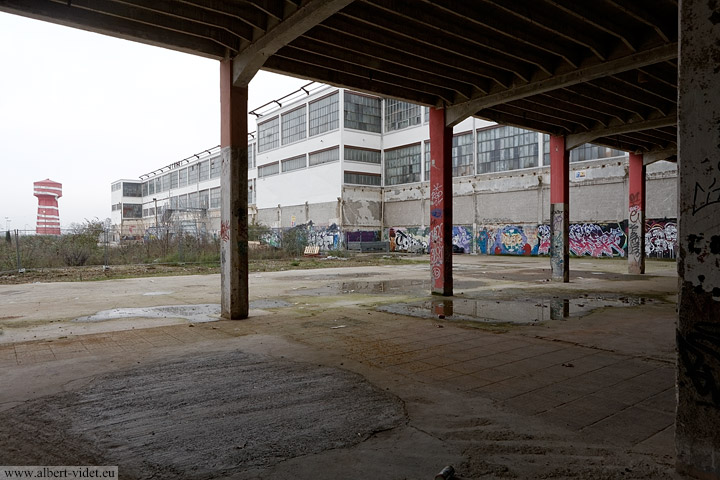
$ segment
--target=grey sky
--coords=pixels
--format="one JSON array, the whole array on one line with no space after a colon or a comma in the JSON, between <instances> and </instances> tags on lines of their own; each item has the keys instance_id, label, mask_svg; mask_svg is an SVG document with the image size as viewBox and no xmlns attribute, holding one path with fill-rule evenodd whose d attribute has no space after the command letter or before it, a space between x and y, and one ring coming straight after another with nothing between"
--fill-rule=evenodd
<instances>
[{"instance_id":1,"label":"grey sky","mask_svg":"<svg viewBox=\"0 0 720 480\"><path fill-rule=\"evenodd\" d=\"M122 178L133 178L219 144L219 65L216 61L8 14L0 13L0 204L0 230L5 230L7 216L10 229L34 229L38 201L33 195L32 182L49 178L63 184L63 197L58 201L62 228L96 217L102 219L110 216L110 182ZM261 72L250 85L250 109L291 92L308 81Z\"/></svg>"}]
</instances>

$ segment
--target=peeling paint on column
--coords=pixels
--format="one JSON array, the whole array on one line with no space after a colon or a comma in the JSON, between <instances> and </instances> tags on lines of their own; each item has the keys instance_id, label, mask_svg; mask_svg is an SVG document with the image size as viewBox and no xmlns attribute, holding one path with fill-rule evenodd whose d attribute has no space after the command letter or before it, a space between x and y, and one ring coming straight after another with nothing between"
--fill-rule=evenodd
<instances>
[{"instance_id":1,"label":"peeling paint on column","mask_svg":"<svg viewBox=\"0 0 720 480\"><path fill-rule=\"evenodd\" d=\"M433 146L431 150L430 199L430 231L429 240L432 293L450 296L453 290L452 265L452 187L451 162L452 128L445 127L445 110L432 108L430 112L430 138Z\"/></svg>"},{"instance_id":2,"label":"peeling paint on column","mask_svg":"<svg viewBox=\"0 0 720 480\"><path fill-rule=\"evenodd\" d=\"M550 252L552 279L565 282L569 281L569 272L567 266L569 259L569 241L567 233L569 225L569 213L563 204L551 204L551 231Z\"/></svg>"},{"instance_id":3,"label":"peeling paint on column","mask_svg":"<svg viewBox=\"0 0 720 480\"><path fill-rule=\"evenodd\" d=\"M697 478L720 479L720 341L720 97L717 92L720 80L720 24L720 3L706 0L683 0L680 4L680 36L678 130L678 195L678 269L680 290L678 306L677 341L677 395L678 401L676 423L677 468L680 473Z\"/></svg>"},{"instance_id":4,"label":"peeling paint on column","mask_svg":"<svg viewBox=\"0 0 720 480\"><path fill-rule=\"evenodd\" d=\"M629 161L629 194L628 231L628 272L632 274L645 274L645 234L644 230L645 224L645 168L643 164L643 155L630 154Z\"/></svg>"}]
</instances>

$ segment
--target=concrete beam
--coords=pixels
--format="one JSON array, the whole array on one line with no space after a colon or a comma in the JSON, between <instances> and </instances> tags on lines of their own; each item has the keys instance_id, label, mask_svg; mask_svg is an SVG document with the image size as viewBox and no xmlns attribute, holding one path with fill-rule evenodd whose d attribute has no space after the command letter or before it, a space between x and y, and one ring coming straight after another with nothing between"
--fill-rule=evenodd
<instances>
[{"instance_id":1,"label":"concrete beam","mask_svg":"<svg viewBox=\"0 0 720 480\"><path fill-rule=\"evenodd\" d=\"M643 154L643 161L644 165L648 165L655 162L663 160L674 162L677 162L677 147L662 150L658 150L647 152Z\"/></svg>"},{"instance_id":2,"label":"concrete beam","mask_svg":"<svg viewBox=\"0 0 720 480\"><path fill-rule=\"evenodd\" d=\"M354 0L309 0L294 13L267 32L261 37L240 52L233 60L233 86L247 86L259 69L263 66L267 59L281 48L350 4Z\"/></svg>"},{"instance_id":3,"label":"concrete beam","mask_svg":"<svg viewBox=\"0 0 720 480\"><path fill-rule=\"evenodd\" d=\"M148 24L143 24L130 20L76 7L73 3L69 4L46 2L39 2L32 0L1 0L0 5L0 11L70 27L102 34L114 37L206 57L218 60L223 58L227 48L208 36L197 36Z\"/></svg>"},{"instance_id":4,"label":"concrete beam","mask_svg":"<svg viewBox=\"0 0 720 480\"><path fill-rule=\"evenodd\" d=\"M648 65L670 60L677 58L678 44L674 43L646 50L612 60L581 68L562 74L554 75L548 78L531 82L527 84L482 96L463 103L453 105L447 109L446 120L448 126L454 126L469 116L473 115L483 109L557 89L565 88L570 86Z\"/></svg>"},{"instance_id":5,"label":"concrete beam","mask_svg":"<svg viewBox=\"0 0 720 480\"><path fill-rule=\"evenodd\" d=\"M674 126L677 124L677 114L675 113L667 116L635 122L614 125L585 132L567 135L566 140L566 148L571 149L575 148L585 143L589 143L598 138L652 129Z\"/></svg>"}]
</instances>

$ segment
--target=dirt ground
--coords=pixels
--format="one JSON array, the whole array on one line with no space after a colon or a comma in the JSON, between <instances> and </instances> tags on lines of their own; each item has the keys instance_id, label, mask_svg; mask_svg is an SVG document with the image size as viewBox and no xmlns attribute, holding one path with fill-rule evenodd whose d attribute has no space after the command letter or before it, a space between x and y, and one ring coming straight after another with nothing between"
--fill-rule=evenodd
<instances>
[{"instance_id":1,"label":"dirt ground","mask_svg":"<svg viewBox=\"0 0 720 480\"><path fill-rule=\"evenodd\" d=\"M11 272L0 274L0 285L17 284L40 282L66 282L89 281L156 276L220 274L220 265L184 263L186 264L158 264L93 266L34 269L27 269L21 273ZM285 258L250 258L248 269L252 272L265 272L325 268L390 265L404 263L424 262L424 257L398 254L351 254L343 257L328 256Z\"/></svg>"},{"instance_id":2,"label":"dirt ground","mask_svg":"<svg viewBox=\"0 0 720 480\"><path fill-rule=\"evenodd\" d=\"M460 256L455 259L455 297L428 296L429 268L425 262L252 273L250 279L251 315L246 321L219 321L219 275L203 275L136 278L90 282L64 282L0 285L0 465L119 465L121 478L335 479L340 478L432 479L445 465L454 465L457 479L624 478L674 478L674 336L676 280L673 263L648 261L648 275L627 275L624 261L572 260L571 284L549 283L548 259ZM559 305L566 315L550 318Z\"/></svg>"}]
</instances>

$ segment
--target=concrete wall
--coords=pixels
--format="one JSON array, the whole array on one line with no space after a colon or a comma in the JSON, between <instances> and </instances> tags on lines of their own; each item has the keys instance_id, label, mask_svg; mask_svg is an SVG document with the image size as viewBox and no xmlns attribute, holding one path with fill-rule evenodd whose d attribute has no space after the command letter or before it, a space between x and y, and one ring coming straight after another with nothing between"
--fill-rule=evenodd
<instances>
[{"instance_id":1,"label":"concrete wall","mask_svg":"<svg viewBox=\"0 0 720 480\"><path fill-rule=\"evenodd\" d=\"M274 229L278 229L291 228L298 225L310 223L320 226L328 226L340 223L340 201L322 203L281 206L273 208L258 209L257 214L257 223L268 226Z\"/></svg>"}]
</instances>

